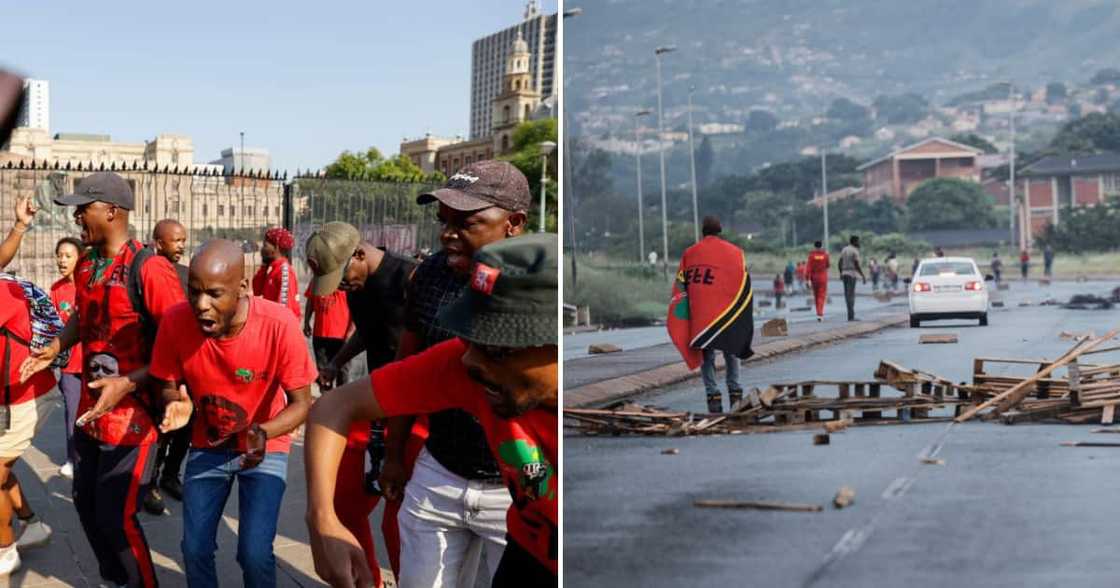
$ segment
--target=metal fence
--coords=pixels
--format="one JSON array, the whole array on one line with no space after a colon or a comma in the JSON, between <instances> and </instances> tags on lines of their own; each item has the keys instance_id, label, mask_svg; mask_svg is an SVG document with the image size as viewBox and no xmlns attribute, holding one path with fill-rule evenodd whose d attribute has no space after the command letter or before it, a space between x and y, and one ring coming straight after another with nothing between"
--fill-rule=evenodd
<instances>
[{"instance_id":1,"label":"metal fence","mask_svg":"<svg viewBox=\"0 0 1120 588\"><path fill-rule=\"evenodd\" d=\"M292 208L291 228L296 241L296 248L292 254L300 284L306 284L311 272L304 261L304 247L310 234L324 223L335 221L346 221L358 228L364 240L400 254L409 255L438 248L440 224L433 205L424 206L416 204L416 196L437 186L427 184L410 184L327 179L319 177L298 177L289 184L289 195Z\"/></svg>"},{"instance_id":2,"label":"metal fence","mask_svg":"<svg viewBox=\"0 0 1120 588\"><path fill-rule=\"evenodd\" d=\"M357 226L367 241L407 255L438 246L438 224L435 207L416 205L415 197L433 185L332 180L318 177L302 177L288 181L285 174L263 171L232 175L215 166L194 166L184 169L140 163L125 165L73 165L27 161L0 165L0 239L14 223L15 201L25 194L33 197L40 210L18 253L8 270L29 278L46 289L58 278L53 249L59 238L80 234L73 218L74 208L54 205L53 197L72 191L79 180L95 171L110 170L121 174L133 187L137 207L130 215L130 229L134 237L149 243L155 223L164 218L175 218L187 229L188 241L184 264L201 244L214 237L241 241L248 270L254 273L259 265L259 245L267 227L282 225L293 231L297 244L292 256L301 285L309 280L309 271L303 260L303 248L309 234L324 223L339 219Z\"/></svg>"}]
</instances>

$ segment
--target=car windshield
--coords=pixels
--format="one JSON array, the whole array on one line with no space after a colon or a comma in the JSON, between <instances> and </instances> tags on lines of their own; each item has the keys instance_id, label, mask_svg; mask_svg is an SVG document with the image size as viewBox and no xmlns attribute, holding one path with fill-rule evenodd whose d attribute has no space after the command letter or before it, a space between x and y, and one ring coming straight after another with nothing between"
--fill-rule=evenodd
<instances>
[{"instance_id":1,"label":"car windshield","mask_svg":"<svg viewBox=\"0 0 1120 588\"><path fill-rule=\"evenodd\" d=\"M920 269L919 275L924 276L950 275L967 276L972 276L977 274L972 263L966 262L934 262L923 264Z\"/></svg>"}]
</instances>

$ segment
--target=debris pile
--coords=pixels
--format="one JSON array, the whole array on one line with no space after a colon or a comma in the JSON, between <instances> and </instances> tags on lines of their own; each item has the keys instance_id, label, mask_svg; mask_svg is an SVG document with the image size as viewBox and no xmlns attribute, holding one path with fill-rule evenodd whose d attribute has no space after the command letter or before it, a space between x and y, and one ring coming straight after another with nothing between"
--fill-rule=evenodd
<instances>
[{"instance_id":1,"label":"debris pile","mask_svg":"<svg viewBox=\"0 0 1120 588\"><path fill-rule=\"evenodd\" d=\"M825 429L817 444L827 444L827 434L858 426L970 420L975 417L1011 424L1030 421L1056 421L1066 423L1113 423L1116 406L1120 404L1120 363L1103 365L1083 361L1087 356L1120 350L1120 347L1100 347L1105 342L1114 339L1120 330L1114 330L1099 338L1088 334L1070 334L1076 341L1071 349L1055 360L1035 359L974 358L972 383L955 383L943 377L882 360L870 381L831 381L819 380L772 384L764 390L754 389L728 413L695 413L662 409L630 403L618 404L606 409L564 409L565 426L590 435L667 435L736 434ZM1030 375L1007 375L1008 368L1029 368ZM930 416L933 411L952 407L954 416ZM883 396L884 388L902 393Z\"/></svg>"}]
</instances>

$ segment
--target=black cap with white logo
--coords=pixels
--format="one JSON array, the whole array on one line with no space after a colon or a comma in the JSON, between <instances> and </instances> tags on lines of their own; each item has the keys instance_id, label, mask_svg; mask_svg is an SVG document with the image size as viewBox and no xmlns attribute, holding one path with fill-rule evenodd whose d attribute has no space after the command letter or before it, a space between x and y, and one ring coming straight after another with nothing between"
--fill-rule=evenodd
<instances>
[{"instance_id":1,"label":"black cap with white logo","mask_svg":"<svg viewBox=\"0 0 1120 588\"><path fill-rule=\"evenodd\" d=\"M531 199L527 180L520 170L508 162L496 160L485 160L466 166L449 178L443 187L432 192L421 194L417 199L417 204L427 204L437 200L453 209L461 211L475 211L495 206L511 211L529 211Z\"/></svg>"}]
</instances>

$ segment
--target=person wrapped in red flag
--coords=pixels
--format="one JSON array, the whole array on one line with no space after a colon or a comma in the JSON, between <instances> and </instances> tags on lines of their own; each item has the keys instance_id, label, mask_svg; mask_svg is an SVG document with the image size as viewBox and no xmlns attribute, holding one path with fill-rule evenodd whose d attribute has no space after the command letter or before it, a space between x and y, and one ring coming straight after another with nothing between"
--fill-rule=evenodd
<instances>
[{"instance_id":1,"label":"person wrapped in red flag","mask_svg":"<svg viewBox=\"0 0 1120 588\"><path fill-rule=\"evenodd\" d=\"M722 231L719 218L710 216L704 218L702 226L703 239L686 250L683 254L674 284L667 322L670 337L691 370L700 366L710 412L722 412L722 399L715 377L715 351L722 351L727 368L727 384L731 408L742 399L742 389L738 380L740 360L752 356L753 324L753 292L745 254L740 248L718 236Z\"/></svg>"},{"instance_id":2,"label":"person wrapped in red flag","mask_svg":"<svg viewBox=\"0 0 1120 588\"><path fill-rule=\"evenodd\" d=\"M824 307L827 295L828 272L830 261L828 252L822 248L822 242L817 240L814 244L814 250L809 253L806 269L813 292L818 322L823 320Z\"/></svg>"}]
</instances>

